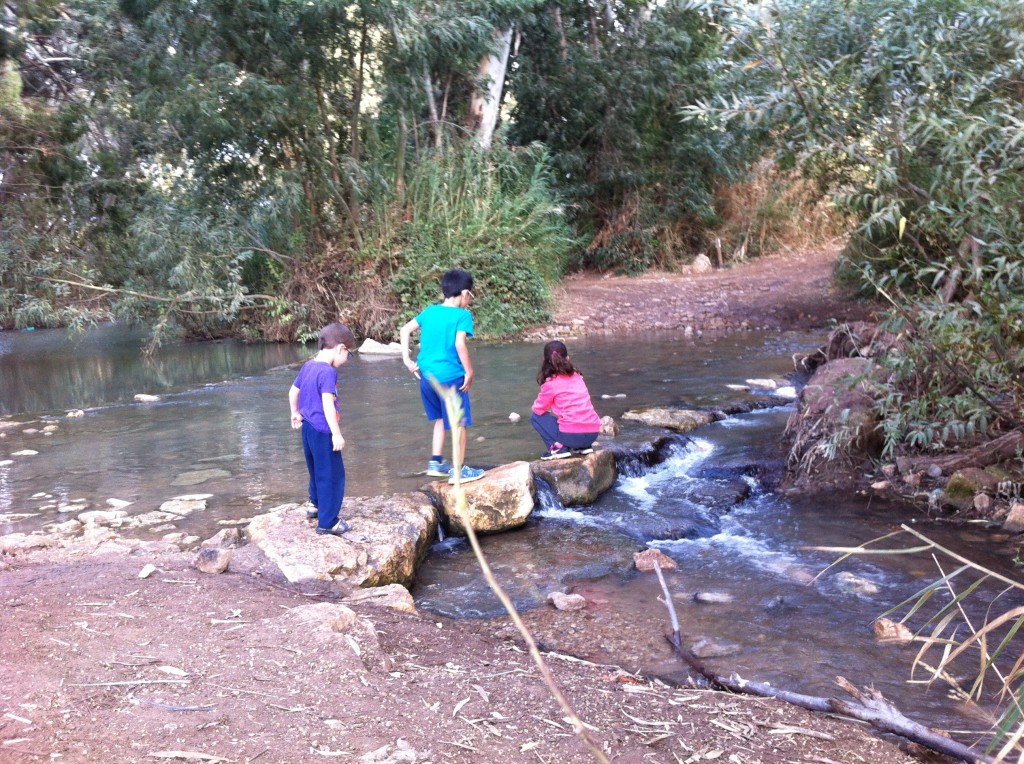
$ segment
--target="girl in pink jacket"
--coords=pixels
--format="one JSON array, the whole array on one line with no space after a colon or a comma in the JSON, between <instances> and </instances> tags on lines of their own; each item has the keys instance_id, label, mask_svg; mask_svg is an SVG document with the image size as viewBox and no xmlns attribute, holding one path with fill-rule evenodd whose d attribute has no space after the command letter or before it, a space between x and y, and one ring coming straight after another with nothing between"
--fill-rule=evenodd
<instances>
[{"instance_id":1,"label":"girl in pink jacket","mask_svg":"<svg viewBox=\"0 0 1024 764\"><path fill-rule=\"evenodd\" d=\"M582 375L574 366L568 356L565 344L556 340L545 344L543 358L537 380L541 390L532 406L531 422L546 444L547 450L541 458L545 460L562 458L592 452L592 446L600 432L601 421L592 404L589 392Z\"/></svg>"}]
</instances>

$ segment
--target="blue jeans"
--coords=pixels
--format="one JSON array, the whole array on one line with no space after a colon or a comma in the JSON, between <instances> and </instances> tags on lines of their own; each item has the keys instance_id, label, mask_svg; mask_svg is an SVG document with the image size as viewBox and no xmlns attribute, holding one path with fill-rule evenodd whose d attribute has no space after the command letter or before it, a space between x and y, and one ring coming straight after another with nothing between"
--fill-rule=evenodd
<instances>
[{"instance_id":1,"label":"blue jeans","mask_svg":"<svg viewBox=\"0 0 1024 764\"><path fill-rule=\"evenodd\" d=\"M320 432L307 422L303 420L302 429L302 442L309 478L309 500L318 510L318 526L327 529L332 528L338 521L345 490L345 470L341 452L332 450L332 434Z\"/></svg>"},{"instance_id":2,"label":"blue jeans","mask_svg":"<svg viewBox=\"0 0 1024 764\"><path fill-rule=\"evenodd\" d=\"M571 449L585 449L590 447L597 439L599 432L585 433L569 433L560 431L558 419L550 411L540 415L532 412L531 423L543 439L549 451L556 442Z\"/></svg>"}]
</instances>

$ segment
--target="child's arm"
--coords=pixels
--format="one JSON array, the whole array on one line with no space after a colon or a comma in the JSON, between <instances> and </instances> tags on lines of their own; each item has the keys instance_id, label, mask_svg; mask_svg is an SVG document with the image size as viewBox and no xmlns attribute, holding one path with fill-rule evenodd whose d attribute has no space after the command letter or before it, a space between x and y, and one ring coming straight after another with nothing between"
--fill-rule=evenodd
<instances>
[{"instance_id":1,"label":"child's arm","mask_svg":"<svg viewBox=\"0 0 1024 764\"><path fill-rule=\"evenodd\" d=\"M325 392L321 394L323 408L325 417L332 434L332 450L339 451L343 449L345 442L340 430L338 412L335 403L335 394Z\"/></svg>"},{"instance_id":2,"label":"child's arm","mask_svg":"<svg viewBox=\"0 0 1024 764\"><path fill-rule=\"evenodd\" d=\"M470 388L473 381L474 373L468 349L467 334L464 330L456 333L455 347L460 360L465 371L464 383L460 388L460 392L467 392Z\"/></svg>"},{"instance_id":3,"label":"child's arm","mask_svg":"<svg viewBox=\"0 0 1024 764\"><path fill-rule=\"evenodd\" d=\"M541 415L548 411L551 407L554 401L554 393L552 387L549 383L545 382L541 387L537 397L531 408L532 412Z\"/></svg>"},{"instance_id":4,"label":"child's arm","mask_svg":"<svg viewBox=\"0 0 1024 764\"><path fill-rule=\"evenodd\" d=\"M403 361L408 370L412 373L419 379L420 377L418 364L411 359L410 350L410 340L412 335L419 327L418 323L414 318L402 326L400 333L400 337Z\"/></svg>"},{"instance_id":5,"label":"child's arm","mask_svg":"<svg viewBox=\"0 0 1024 764\"><path fill-rule=\"evenodd\" d=\"M289 402L291 414L291 425L292 429L300 429L302 424L302 419L301 415L298 411L298 406L299 388L293 385L289 391Z\"/></svg>"}]
</instances>

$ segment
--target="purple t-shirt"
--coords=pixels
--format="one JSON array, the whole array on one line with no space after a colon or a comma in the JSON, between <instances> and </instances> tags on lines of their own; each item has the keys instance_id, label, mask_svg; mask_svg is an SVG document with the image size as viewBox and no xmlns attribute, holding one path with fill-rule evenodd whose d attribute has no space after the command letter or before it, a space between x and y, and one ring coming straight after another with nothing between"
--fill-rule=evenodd
<instances>
[{"instance_id":1,"label":"purple t-shirt","mask_svg":"<svg viewBox=\"0 0 1024 764\"><path fill-rule=\"evenodd\" d=\"M310 360L303 365L293 384L299 389L298 410L304 421L308 422L318 431L329 435L331 431L324 414L322 394L329 393L335 396L335 411L338 412L337 399L337 370L330 364L322 361Z\"/></svg>"}]
</instances>

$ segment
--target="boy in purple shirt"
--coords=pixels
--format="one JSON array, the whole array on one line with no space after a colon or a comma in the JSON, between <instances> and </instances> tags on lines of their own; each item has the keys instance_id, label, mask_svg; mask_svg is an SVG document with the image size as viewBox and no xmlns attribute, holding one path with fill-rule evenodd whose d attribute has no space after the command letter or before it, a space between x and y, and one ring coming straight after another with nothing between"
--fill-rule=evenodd
<instances>
[{"instance_id":1,"label":"boy in purple shirt","mask_svg":"<svg viewBox=\"0 0 1024 764\"><path fill-rule=\"evenodd\" d=\"M341 535L350 530L349 524L339 518L345 487L345 471L341 452L345 444L339 425L340 415L337 405L337 368L347 361L356 344L352 333L349 328L339 323L331 323L320 332L318 354L303 365L289 392L292 429L301 429L303 449L309 475L308 496L314 509L306 514L309 519L318 519L317 534Z\"/></svg>"}]
</instances>

